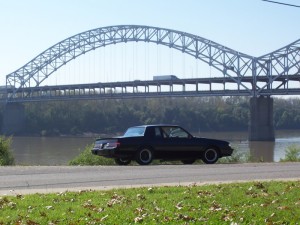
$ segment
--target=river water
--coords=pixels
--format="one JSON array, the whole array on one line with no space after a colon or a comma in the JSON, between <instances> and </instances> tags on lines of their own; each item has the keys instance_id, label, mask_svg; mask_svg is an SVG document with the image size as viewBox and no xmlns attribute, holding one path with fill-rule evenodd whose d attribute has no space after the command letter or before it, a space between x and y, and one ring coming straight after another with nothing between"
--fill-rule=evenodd
<instances>
[{"instance_id":1,"label":"river water","mask_svg":"<svg viewBox=\"0 0 300 225\"><path fill-rule=\"evenodd\" d=\"M93 143L96 137L13 137L12 142L12 147L15 159L17 165L67 165L69 160L73 159L76 156L89 144ZM247 142L248 132L220 132L196 133L195 136L221 139L230 141L235 150L238 152L244 153L251 156L255 161L260 160L266 162L277 162L282 158L284 158L286 148L294 144L300 146L300 130L295 131L276 131L276 138L275 142Z\"/></svg>"}]
</instances>

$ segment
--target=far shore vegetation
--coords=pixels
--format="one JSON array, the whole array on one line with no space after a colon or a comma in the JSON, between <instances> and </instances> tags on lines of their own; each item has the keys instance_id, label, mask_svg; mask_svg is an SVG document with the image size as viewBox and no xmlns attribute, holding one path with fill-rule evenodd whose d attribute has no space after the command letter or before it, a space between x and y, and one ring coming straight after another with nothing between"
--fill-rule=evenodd
<instances>
[{"instance_id":1,"label":"far shore vegetation","mask_svg":"<svg viewBox=\"0 0 300 225\"><path fill-rule=\"evenodd\" d=\"M149 124L158 124L163 123L181 125L192 133L205 132L234 131L246 131L248 128L250 107L249 104L249 97L237 96L231 97L207 97L173 98L126 99L108 99L104 100L68 101L64 102L60 101L24 103L25 123L24 129L18 135L51 136L68 135L103 134L114 134L125 131L129 127L134 125ZM300 98L295 97L287 98L280 98L274 97L274 126L276 130L285 130L300 129L300 107ZM0 109L0 119L3 115L3 105Z\"/></svg>"},{"instance_id":2,"label":"far shore vegetation","mask_svg":"<svg viewBox=\"0 0 300 225\"><path fill-rule=\"evenodd\" d=\"M117 189L102 191L95 191L91 190L85 191L22 195L18 194L14 196L0 196L0 224L26 224L30 225L49 224L55 225L72 224L80 225L93 224L230 224L234 225L241 224L298 224L300 220L300 181L279 181L261 182L253 182L207 185L199 186L195 185L185 186L166 186L158 187L152 186L139 188Z\"/></svg>"}]
</instances>

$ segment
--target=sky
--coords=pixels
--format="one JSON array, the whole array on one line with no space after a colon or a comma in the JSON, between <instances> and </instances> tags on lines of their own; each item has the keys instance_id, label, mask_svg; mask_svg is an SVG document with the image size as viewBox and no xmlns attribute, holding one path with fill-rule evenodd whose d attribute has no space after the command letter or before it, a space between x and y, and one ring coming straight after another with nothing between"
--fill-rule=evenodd
<instances>
[{"instance_id":1,"label":"sky","mask_svg":"<svg viewBox=\"0 0 300 225\"><path fill-rule=\"evenodd\" d=\"M176 0L117 0L113 1L93 0L0 0L0 86L5 84L6 75L16 70L53 45L69 37L81 32L96 28L107 26L132 24L153 26L172 29L191 33L213 41L238 51L254 56L259 56L276 50L300 38L300 8L292 7L270 3L259 0L186 0L182 1ZM125 73L142 73L136 69L131 69L139 67L130 61L131 66L125 65L127 61L122 61L122 70L129 70ZM181 71L187 70L191 73L196 74L200 68L194 69L186 63L189 59L184 58ZM113 55L118 53L109 53L107 49L105 53L100 53L92 60L97 61L96 57L111 57L113 61L121 60ZM115 65L107 60L104 73L109 73ZM175 72L173 67L176 62L169 62L166 73ZM285 3L300 5L300 0L279 0ZM155 51L157 56L160 50L151 50L147 47L141 47L149 51ZM145 71L153 65L145 65L141 71ZM129 51L120 46L118 50L110 51ZM152 75L160 70L146 72ZM120 72L114 72L116 80ZM167 57L174 59L170 52ZM150 64L154 62L144 62Z\"/></svg>"}]
</instances>

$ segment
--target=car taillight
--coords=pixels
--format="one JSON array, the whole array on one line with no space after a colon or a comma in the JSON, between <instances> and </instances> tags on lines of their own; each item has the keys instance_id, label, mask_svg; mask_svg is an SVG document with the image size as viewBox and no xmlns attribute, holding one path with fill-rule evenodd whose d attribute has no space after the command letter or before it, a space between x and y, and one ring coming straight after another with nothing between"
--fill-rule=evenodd
<instances>
[{"instance_id":1,"label":"car taillight","mask_svg":"<svg viewBox=\"0 0 300 225\"><path fill-rule=\"evenodd\" d=\"M94 148L99 148L100 149L101 148L101 144L99 143L95 143L94 146Z\"/></svg>"},{"instance_id":2,"label":"car taillight","mask_svg":"<svg viewBox=\"0 0 300 225\"><path fill-rule=\"evenodd\" d=\"M116 148L120 146L120 142L109 142L111 143L107 143L105 146L105 148Z\"/></svg>"}]
</instances>

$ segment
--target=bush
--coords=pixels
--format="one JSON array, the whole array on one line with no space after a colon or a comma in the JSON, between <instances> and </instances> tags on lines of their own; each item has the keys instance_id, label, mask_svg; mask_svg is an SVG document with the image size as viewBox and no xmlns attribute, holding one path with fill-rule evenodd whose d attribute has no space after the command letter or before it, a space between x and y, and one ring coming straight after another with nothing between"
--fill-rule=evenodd
<instances>
[{"instance_id":1,"label":"bush","mask_svg":"<svg viewBox=\"0 0 300 225\"><path fill-rule=\"evenodd\" d=\"M14 165L14 158L12 153L10 149L11 143L11 138L7 138L3 136L0 136L0 166Z\"/></svg>"},{"instance_id":2,"label":"bush","mask_svg":"<svg viewBox=\"0 0 300 225\"><path fill-rule=\"evenodd\" d=\"M299 162L300 160L300 146L294 145L290 145L290 147L289 145L285 151L285 157L284 159L280 159L281 162Z\"/></svg>"},{"instance_id":3,"label":"bush","mask_svg":"<svg viewBox=\"0 0 300 225\"><path fill-rule=\"evenodd\" d=\"M251 156L249 154L241 152L237 150L234 150L231 156L226 157L219 159L218 163L243 163L250 162L251 160Z\"/></svg>"},{"instance_id":4,"label":"bush","mask_svg":"<svg viewBox=\"0 0 300 225\"><path fill-rule=\"evenodd\" d=\"M95 155L92 154L91 151L93 145L87 145L83 151L76 157L74 159L70 160L68 164L71 165L114 165L115 163L113 159L110 159Z\"/></svg>"}]
</instances>

